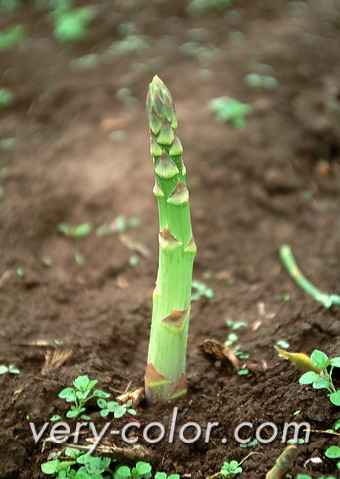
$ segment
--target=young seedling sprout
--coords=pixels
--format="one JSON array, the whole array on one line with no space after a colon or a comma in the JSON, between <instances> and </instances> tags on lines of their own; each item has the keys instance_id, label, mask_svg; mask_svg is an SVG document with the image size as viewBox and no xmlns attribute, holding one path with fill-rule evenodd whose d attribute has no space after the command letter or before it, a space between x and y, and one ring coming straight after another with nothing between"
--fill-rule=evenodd
<instances>
[{"instance_id":1,"label":"young seedling sprout","mask_svg":"<svg viewBox=\"0 0 340 479\"><path fill-rule=\"evenodd\" d=\"M311 356L311 363L318 369L314 370L311 370L302 375L299 381L302 384L312 384L314 389L327 389L329 398L332 403L337 406L340 406L340 389L336 389L332 377L334 367L340 368L340 357L329 359L327 355L323 352L315 349Z\"/></svg>"},{"instance_id":2,"label":"young seedling sprout","mask_svg":"<svg viewBox=\"0 0 340 479\"><path fill-rule=\"evenodd\" d=\"M334 294L328 294L321 291L308 280L302 273L298 267L295 260L292 252L290 246L284 245L280 248L279 253L280 257L283 264L290 275L294 280L301 288L304 291L312 296L315 300L320 302L327 308L340 305L340 295Z\"/></svg>"},{"instance_id":3,"label":"young seedling sprout","mask_svg":"<svg viewBox=\"0 0 340 479\"><path fill-rule=\"evenodd\" d=\"M196 247L192 233L189 203L189 194L186 185L186 171L182 158L183 147L176 133L178 125L171 94L161 79L156 75L149 87L146 105L150 129L150 151L154 161L155 175L155 184L153 192L157 199L160 225L159 242L159 264L156 285L153 295L153 307L148 359L145 377L146 397L148 401L173 399L186 393L185 366L192 280L192 270Z\"/></svg>"}]
</instances>

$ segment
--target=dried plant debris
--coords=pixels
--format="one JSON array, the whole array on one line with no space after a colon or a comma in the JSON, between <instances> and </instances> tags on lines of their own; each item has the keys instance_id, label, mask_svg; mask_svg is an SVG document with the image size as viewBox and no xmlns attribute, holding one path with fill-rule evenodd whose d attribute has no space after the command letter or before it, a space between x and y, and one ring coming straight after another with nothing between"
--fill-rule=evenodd
<instances>
[{"instance_id":1,"label":"dried plant debris","mask_svg":"<svg viewBox=\"0 0 340 479\"><path fill-rule=\"evenodd\" d=\"M214 362L218 366L220 365L237 371L240 369L240 365L239 361L234 352L232 348L223 344L216 340L212 339L207 339L198 344L196 353L203 356L210 361Z\"/></svg>"}]
</instances>

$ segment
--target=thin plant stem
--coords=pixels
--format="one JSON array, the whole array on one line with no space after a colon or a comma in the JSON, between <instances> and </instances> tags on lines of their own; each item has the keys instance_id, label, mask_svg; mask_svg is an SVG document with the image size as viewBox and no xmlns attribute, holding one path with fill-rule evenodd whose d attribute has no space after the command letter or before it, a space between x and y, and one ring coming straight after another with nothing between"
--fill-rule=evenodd
<instances>
[{"instance_id":1,"label":"thin plant stem","mask_svg":"<svg viewBox=\"0 0 340 479\"><path fill-rule=\"evenodd\" d=\"M311 295L315 300L320 302L327 308L334 306L340 306L340 295L332 294L330 295L321 291L308 280L302 273L298 267L294 258L291 248L287 245L282 245L279 252L280 257L283 264L290 275L294 280L298 284L302 290Z\"/></svg>"}]
</instances>

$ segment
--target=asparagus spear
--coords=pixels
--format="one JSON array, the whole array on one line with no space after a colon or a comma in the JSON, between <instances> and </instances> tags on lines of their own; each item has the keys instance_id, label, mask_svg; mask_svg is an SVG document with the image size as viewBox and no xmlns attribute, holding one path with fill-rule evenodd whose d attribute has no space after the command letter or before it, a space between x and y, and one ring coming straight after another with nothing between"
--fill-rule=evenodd
<instances>
[{"instance_id":1,"label":"asparagus spear","mask_svg":"<svg viewBox=\"0 0 340 479\"><path fill-rule=\"evenodd\" d=\"M154 161L155 175L155 185L152 193L157 197L160 229L159 238L159 265L155 289L153 295L153 307L148 359L145 376L146 397L148 401L173 399L185 394L187 390L185 375L186 352L189 320L193 262L196 251L196 247L192 233L188 190L186 184L186 171L182 158L183 149L176 132L178 125L171 94L161 79L156 75L149 86L146 105L150 129L150 151Z\"/></svg>"},{"instance_id":2,"label":"asparagus spear","mask_svg":"<svg viewBox=\"0 0 340 479\"><path fill-rule=\"evenodd\" d=\"M286 447L282 454L279 456L273 468L266 474L266 479L283 479L287 472L293 465L298 455L298 449L295 445L291 445Z\"/></svg>"}]
</instances>

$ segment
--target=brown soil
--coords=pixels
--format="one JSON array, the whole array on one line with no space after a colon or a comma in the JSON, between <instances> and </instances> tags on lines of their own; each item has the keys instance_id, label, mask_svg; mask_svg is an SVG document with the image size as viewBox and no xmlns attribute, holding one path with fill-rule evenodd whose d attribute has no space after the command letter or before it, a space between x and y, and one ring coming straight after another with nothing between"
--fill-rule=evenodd
<instances>
[{"instance_id":1,"label":"brown soil","mask_svg":"<svg viewBox=\"0 0 340 479\"><path fill-rule=\"evenodd\" d=\"M22 373L0 375L1 399L0 478L46 478L39 468L51 451L61 450L64 445L34 444L27 417L39 428L54 414L65 414L68 405L57 394L81 373L99 379L98 387L113 393L143 386L151 310L151 296L157 269L157 210L152 191L153 169L148 150L148 126L144 107L147 85L157 73L170 89L175 99L190 186L193 224L198 251L193 277L214 289L215 299L193 302L187 362L189 394L174 403L138 407L138 419L143 425L162 420L167 429L175 406L179 409L174 443L164 440L151 446L140 440L149 452L153 469L200 479L217 472L224 461L241 460L251 451L261 452L245 460L241 477L263 479L284 447L280 439L285 421L307 421L313 430L308 444L299 445L299 456L290 473L294 479L298 473L338 476L335 461L324 457L325 448L338 442L336 436L319 432L330 428L340 412L322 392L299 384L300 371L278 357L273 347L279 339L289 341L291 350L309 353L320 348L332 357L340 355L340 313L335 307L327 309L298 288L283 269L278 256L279 245L289 243L304 273L324 291L338 293L340 148L339 41L340 13L333 1L288 2L283 0L240 1L232 11L192 17L185 10L186 1L95 2L97 15L84 42L67 47L55 40L46 14L27 2L11 15L1 15L0 28L17 23L25 24L29 38L19 47L0 52L3 73L1 85L13 88L17 103L0 114L0 139L16 138L13 149L1 142L0 172L4 195L1 201L0 318L0 363L16 365ZM249 355L250 373L241 377L219 363L212 363L196 353L197 344L208 338L224 342L231 331L224 322L228 318L249 323L238 331L240 348ZM141 218L141 225L121 235L99 237L94 232L77 242L56 231L60 222L76 225L89 221L95 228L120 216ZM229 96L254 106L244 131L218 122L206 108L208 101L219 96ZM127 54L114 58L104 55L111 43L120 39L118 26L132 21L136 34L148 36L149 48L139 55ZM278 427L278 438L267 444L244 448L233 438L235 428L245 420L253 424L251 436L262 423L272 422ZM197 422L204 432L208 422L218 421L209 443L182 444L177 436L181 425L189 421ZM249 88L243 80L259 63L270 65L279 85L272 90ZM210 59L187 57L180 46L198 36L221 50ZM98 53L96 68L82 70L71 68L75 58ZM137 101L129 108L117 98L116 91L127 86ZM71 352L60 367L53 368L47 359L53 351ZM237 29L245 35L242 44L231 43L229 33ZM104 423L92 402L93 421L99 426ZM323 463L303 465L310 457L320 457ZM121 446L123 442L112 436L105 442ZM130 266L130 256L139 256L139 264ZM113 428L122 428L127 420L114 421ZM271 428L262 429L263 438L271 437ZM75 255L83 255L83 265L76 262Z\"/></svg>"}]
</instances>

